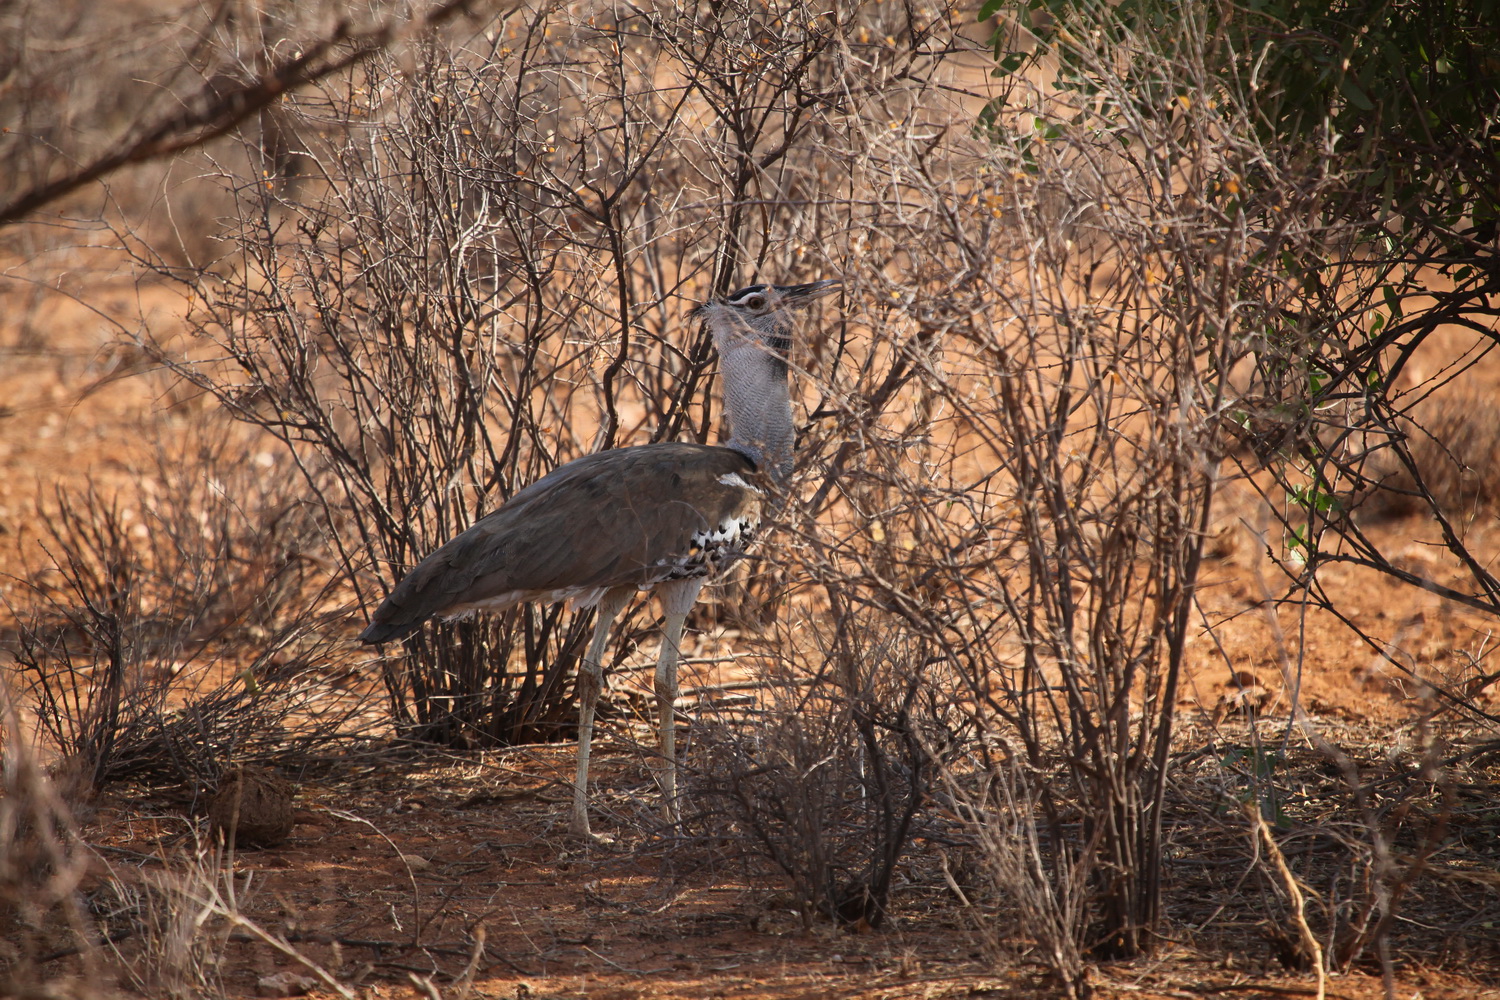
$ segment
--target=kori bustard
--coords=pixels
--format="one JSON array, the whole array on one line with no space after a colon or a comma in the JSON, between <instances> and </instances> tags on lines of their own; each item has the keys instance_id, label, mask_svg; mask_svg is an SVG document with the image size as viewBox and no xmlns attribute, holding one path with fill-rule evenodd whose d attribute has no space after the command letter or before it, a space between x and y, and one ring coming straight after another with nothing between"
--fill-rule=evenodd
<instances>
[{"instance_id":1,"label":"kori bustard","mask_svg":"<svg viewBox=\"0 0 1500 1000\"><path fill-rule=\"evenodd\" d=\"M570 830L588 838L587 781L595 710L603 684L603 656L612 623L636 590L654 589L665 617L655 681L661 758L659 780L668 820L678 816L674 702L678 694L677 669L682 625L707 576L742 553L753 538L766 507L783 495L793 467L793 427L787 378L795 309L831 292L841 282L829 279L797 285L754 284L694 309L710 331L719 354L729 438L724 444L656 443L604 451L569 462L524 489L432 553L405 576L375 612L359 639L374 644L410 635L430 618L455 616L478 610L501 610L523 602L572 601L577 608L596 607L596 624L577 684L580 699L579 744Z\"/></svg>"}]
</instances>

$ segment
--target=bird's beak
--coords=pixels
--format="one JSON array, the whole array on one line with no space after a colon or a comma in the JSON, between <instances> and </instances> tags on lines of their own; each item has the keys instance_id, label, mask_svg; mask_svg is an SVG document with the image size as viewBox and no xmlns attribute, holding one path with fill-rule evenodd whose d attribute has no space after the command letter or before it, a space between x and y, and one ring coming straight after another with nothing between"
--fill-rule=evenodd
<instances>
[{"instance_id":1,"label":"bird's beak","mask_svg":"<svg viewBox=\"0 0 1500 1000\"><path fill-rule=\"evenodd\" d=\"M783 286L779 290L784 299L792 299L808 302L826 295L842 285L841 279L825 279L820 281L790 286Z\"/></svg>"}]
</instances>

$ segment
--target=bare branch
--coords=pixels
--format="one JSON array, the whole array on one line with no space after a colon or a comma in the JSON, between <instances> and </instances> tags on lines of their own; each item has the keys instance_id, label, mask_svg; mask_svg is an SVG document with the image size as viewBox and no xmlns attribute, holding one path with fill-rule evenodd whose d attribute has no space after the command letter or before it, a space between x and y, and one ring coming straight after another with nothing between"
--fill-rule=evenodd
<instances>
[{"instance_id":1,"label":"bare branch","mask_svg":"<svg viewBox=\"0 0 1500 1000\"><path fill-rule=\"evenodd\" d=\"M340 21L328 35L309 44L296 55L273 65L256 80L224 94L211 82L179 112L141 129L138 135L122 140L116 149L55 180L30 188L0 208L0 227L16 223L42 207L125 166L160 159L199 146L226 133L293 90L329 76L365 60L404 37L438 25L467 10L475 0L445 0L410 22L394 17L369 29L353 30L347 21Z\"/></svg>"}]
</instances>

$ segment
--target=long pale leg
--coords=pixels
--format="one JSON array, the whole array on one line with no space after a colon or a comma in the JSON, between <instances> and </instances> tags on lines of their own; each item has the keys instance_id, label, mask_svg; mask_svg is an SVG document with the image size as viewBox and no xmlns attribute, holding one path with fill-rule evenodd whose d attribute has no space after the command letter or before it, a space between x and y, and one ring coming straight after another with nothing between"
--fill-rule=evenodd
<instances>
[{"instance_id":1,"label":"long pale leg","mask_svg":"<svg viewBox=\"0 0 1500 1000\"><path fill-rule=\"evenodd\" d=\"M603 686L603 657L612 624L633 593L629 587L607 591L597 604L594 631L586 657L580 666L577 685L580 701L579 741L573 810L570 826L570 832L585 838L591 837L587 805L587 785L591 743L597 703Z\"/></svg>"},{"instance_id":2,"label":"long pale leg","mask_svg":"<svg viewBox=\"0 0 1500 1000\"><path fill-rule=\"evenodd\" d=\"M659 711L659 734L662 759L660 778L666 821L675 824L678 820L675 711L674 705L678 694L677 672L680 641L684 620L697 599L703 583L703 578L694 578L657 585L657 594L663 606L664 618L663 638L655 678L655 689Z\"/></svg>"}]
</instances>

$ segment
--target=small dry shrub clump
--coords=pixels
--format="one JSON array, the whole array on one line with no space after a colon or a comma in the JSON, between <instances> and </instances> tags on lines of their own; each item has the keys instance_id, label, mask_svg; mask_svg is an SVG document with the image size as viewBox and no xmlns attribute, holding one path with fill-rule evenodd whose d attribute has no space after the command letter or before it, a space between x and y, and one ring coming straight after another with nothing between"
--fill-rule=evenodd
<instances>
[{"instance_id":1,"label":"small dry shrub clump","mask_svg":"<svg viewBox=\"0 0 1500 1000\"><path fill-rule=\"evenodd\" d=\"M785 880L805 926L820 918L851 928L880 927L888 914L897 873L917 838L933 832L933 818L925 813L935 775L927 750L934 708L924 701L919 648L899 634L846 615L834 633L814 628L820 662L810 670L767 651L757 672L765 696L741 718L724 717L696 734L691 798L701 806L688 828L703 838L728 839L739 852L767 861Z\"/></svg>"},{"instance_id":2,"label":"small dry shrub clump","mask_svg":"<svg viewBox=\"0 0 1500 1000\"><path fill-rule=\"evenodd\" d=\"M358 685L332 683L358 670L359 654L343 641L343 603L329 587L322 552L328 526L292 497L285 471L253 449L253 440L221 424L161 445L155 456L135 466L134 496L110 484L61 490L39 502L42 564L19 577L16 628L1 640L12 658L18 702L32 717L49 753L59 756L92 789L129 778L157 784L212 785L226 759L286 758L344 739L364 700Z\"/></svg>"},{"instance_id":3,"label":"small dry shrub clump","mask_svg":"<svg viewBox=\"0 0 1500 1000\"><path fill-rule=\"evenodd\" d=\"M1350 500L1354 515L1368 518L1398 518L1438 511L1458 523L1470 523L1484 511L1492 511L1500 497L1500 423L1492 418L1492 391L1462 376L1425 392L1419 401L1396 420L1395 433L1369 452L1358 472L1370 483Z\"/></svg>"},{"instance_id":4,"label":"small dry shrub clump","mask_svg":"<svg viewBox=\"0 0 1500 1000\"><path fill-rule=\"evenodd\" d=\"M239 765L228 773L209 802L208 817L210 828L222 837L226 845L241 847L276 847L287 839L294 826L293 785L269 770Z\"/></svg>"}]
</instances>

